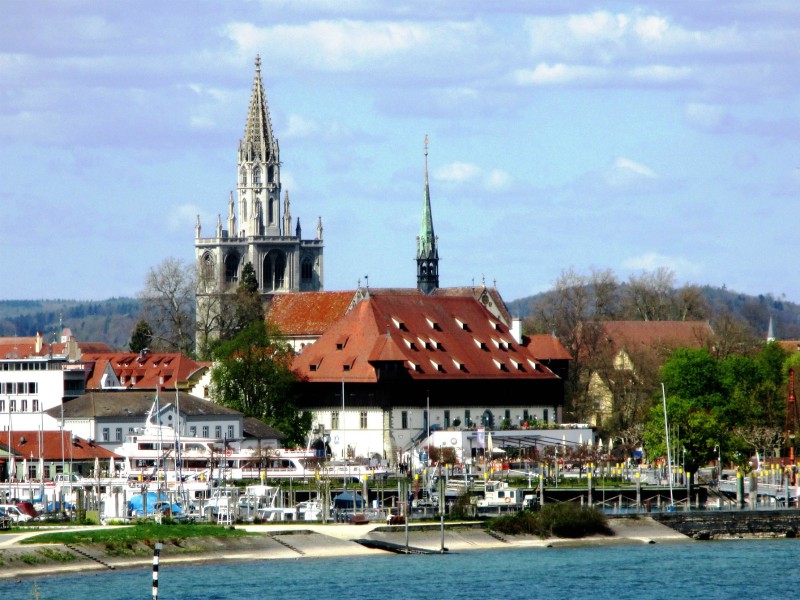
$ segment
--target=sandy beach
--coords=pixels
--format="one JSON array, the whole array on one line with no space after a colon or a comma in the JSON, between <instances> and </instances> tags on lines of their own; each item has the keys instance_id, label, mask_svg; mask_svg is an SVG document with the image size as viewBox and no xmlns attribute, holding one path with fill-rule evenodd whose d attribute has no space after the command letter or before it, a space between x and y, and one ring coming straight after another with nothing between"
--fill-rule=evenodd
<instances>
[{"instance_id":1,"label":"sandy beach","mask_svg":"<svg viewBox=\"0 0 800 600\"><path fill-rule=\"evenodd\" d=\"M405 531L403 526L328 524L284 523L265 525L241 525L236 527L259 535L240 538L204 538L183 540L178 544L166 540L159 561L164 564L191 563L227 560L231 561L385 555L386 551L366 547L354 540L366 539L405 545ZM141 567L152 564L152 555L148 553L131 557L108 556L102 546L88 545L75 550L59 544L20 544L20 540L42 533L38 531L0 535L0 579L75 572ZM542 539L534 536L508 536L489 533L478 524L468 523L445 524L445 546L449 552L492 550L517 547L546 548L561 545L604 545L626 543L657 543L691 541L687 537L647 517L608 520L615 536L595 536L576 540L555 538ZM438 552L441 547L441 533L438 527L429 524L409 526L409 546ZM40 551L44 548L75 555L74 561L50 560Z\"/></svg>"}]
</instances>

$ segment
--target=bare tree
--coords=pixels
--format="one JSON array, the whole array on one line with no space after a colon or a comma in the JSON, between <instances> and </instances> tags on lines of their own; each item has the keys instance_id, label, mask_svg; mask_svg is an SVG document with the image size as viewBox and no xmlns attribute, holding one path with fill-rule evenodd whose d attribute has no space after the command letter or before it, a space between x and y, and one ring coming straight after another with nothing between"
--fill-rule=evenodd
<instances>
[{"instance_id":1,"label":"bare tree","mask_svg":"<svg viewBox=\"0 0 800 600\"><path fill-rule=\"evenodd\" d=\"M555 334L574 359L565 385L567 418L580 422L588 421L596 414L596 408L589 392L590 377L596 363L603 355L602 321L613 318L616 314L618 283L611 270L593 270L590 275L580 275L570 268L562 273L557 281L553 292L526 323L528 330Z\"/></svg>"},{"instance_id":2,"label":"bare tree","mask_svg":"<svg viewBox=\"0 0 800 600\"><path fill-rule=\"evenodd\" d=\"M625 302L629 314L641 320L648 321L671 320L670 314L673 303L673 294L675 277L673 272L666 268L662 267L653 272L644 272L629 277Z\"/></svg>"},{"instance_id":3,"label":"bare tree","mask_svg":"<svg viewBox=\"0 0 800 600\"><path fill-rule=\"evenodd\" d=\"M145 282L145 288L138 294L141 300L143 319L150 324L153 334L153 345L158 351L179 352L189 355L193 354L195 325L194 297L195 293L195 268L176 258L168 258L156 267L149 269Z\"/></svg>"}]
</instances>

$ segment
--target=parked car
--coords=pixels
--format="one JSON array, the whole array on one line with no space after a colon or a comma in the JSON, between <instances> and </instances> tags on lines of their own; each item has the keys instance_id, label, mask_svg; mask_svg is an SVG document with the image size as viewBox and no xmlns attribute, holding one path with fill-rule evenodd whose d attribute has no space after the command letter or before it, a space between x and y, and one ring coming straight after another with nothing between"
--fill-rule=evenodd
<instances>
[{"instance_id":1,"label":"parked car","mask_svg":"<svg viewBox=\"0 0 800 600\"><path fill-rule=\"evenodd\" d=\"M26 522L32 520L31 516L27 514L15 505L9 504L0 505L0 510L15 523L19 523Z\"/></svg>"}]
</instances>

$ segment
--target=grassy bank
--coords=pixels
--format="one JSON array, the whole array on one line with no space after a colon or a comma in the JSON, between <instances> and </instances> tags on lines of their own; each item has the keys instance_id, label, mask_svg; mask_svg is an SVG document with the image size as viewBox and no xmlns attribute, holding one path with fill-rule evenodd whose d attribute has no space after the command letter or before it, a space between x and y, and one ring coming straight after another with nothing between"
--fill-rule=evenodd
<instances>
[{"instance_id":1,"label":"grassy bank","mask_svg":"<svg viewBox=\"0 0 800 600\"><path fill-rule=\"evenodd\" d=\"M45 543L78 545L97 544L104 544L108 550L112 550L116 547L125 547L135 543L142 543L150 546L156 542L168 541L175 543L192 538L220 538L241 537L251 535L244 531L218 525L189 523L185 524L158 524L147 522L143 522L130 526L112 526L96 529L82 530L63 532L49 532L34 536L21 541L22 544L40 544Z\"/></svg>"}]
</instances>

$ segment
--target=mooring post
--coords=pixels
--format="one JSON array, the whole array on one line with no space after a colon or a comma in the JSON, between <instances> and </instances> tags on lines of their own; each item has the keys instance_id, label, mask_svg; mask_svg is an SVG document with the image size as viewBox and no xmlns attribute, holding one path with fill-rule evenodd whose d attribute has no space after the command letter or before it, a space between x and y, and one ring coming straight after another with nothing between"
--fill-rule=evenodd
<instances>
[{"instance_id":1,"label":"mooring post","mask_svg":"<svg viewBox=\"0 0 800 600\"><path fill-rule=\"evenodd\" d=\"M157 600L158 596L158 581L159 559L160 552L162 548L162 544L159 542L157 542L154 547L153 563L152 572L152 596L153 600Z\"/></svg>"}]
</instances>

